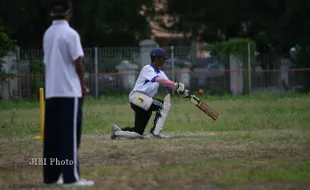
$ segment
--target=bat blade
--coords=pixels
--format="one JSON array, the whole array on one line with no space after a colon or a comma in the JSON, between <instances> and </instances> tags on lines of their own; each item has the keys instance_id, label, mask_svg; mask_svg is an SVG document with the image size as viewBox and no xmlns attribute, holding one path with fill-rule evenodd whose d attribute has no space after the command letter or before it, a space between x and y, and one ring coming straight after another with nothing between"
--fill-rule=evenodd
<instances>
[{"instance_id":1,"label":"bat blade","mask_svg":"<svg viewBox=\"0 0 310 190\"><path fill-rule=\"evenodd\" d=\"M194 95L190 95L189 98L191 103L193 104L205 113L214 120L218 120L217 119L219 116L219 114L209 106L196 96Z\"/></svg>"}]
</instances>

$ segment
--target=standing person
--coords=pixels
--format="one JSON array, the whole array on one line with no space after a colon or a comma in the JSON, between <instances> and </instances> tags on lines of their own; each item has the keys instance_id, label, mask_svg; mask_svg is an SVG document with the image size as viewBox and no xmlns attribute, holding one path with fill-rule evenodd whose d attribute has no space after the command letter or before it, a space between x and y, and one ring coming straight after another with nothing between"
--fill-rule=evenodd
<instances>
[{"instance_id":1,"label":"standing person","mask_svg":"<svg viewBox=\"0 0 310 190\"><path fill-rule=\"evenodd\" d=\"M72 16L72 3L68 0L54 0L51 7L52 11L51 15L53 20L52 24L45 32L43 38L44 61L45 67L45 119L43 157L46 162L43 167L43 173L44 183L49 184L61 184L64 186L92 186L95 182L80 178L78 152L78 148L80 144L82 121L82 101L84 96L89 91L84 82L84 73L83 60L84 54L80 40L80 36L74 29L70 27L69 22Z\"/></svg>"},{"instance_id":2,"label":"standing person","mask_svg":"<svg viewBox=\"0 0 310 190\"><path fill-rule=\"evenodd\" d=\"M167 138L169 137L161 133L162 129L171 106L170 101L170 93L164 99L164 101L154 97L157 93L160 85L163 85L173 90L176 90L180 96L185 98L189 96L188 92L185 88L183 83L171 81L161 69L164 67L165 63L168 58L165 50L161 48L155 48L150 52L151 63L143 67L136 82L134 87L129 96L130 104L135 113L135 118L134 127L121 128L116 125L112 126L112 133L111 138L115 139L119 137L132 138L141 138L145 137L158 138ZM156 112L154 123L149 136L144 136L143 134L151 116L152 112Z\"/></svg>"}]
</instances>

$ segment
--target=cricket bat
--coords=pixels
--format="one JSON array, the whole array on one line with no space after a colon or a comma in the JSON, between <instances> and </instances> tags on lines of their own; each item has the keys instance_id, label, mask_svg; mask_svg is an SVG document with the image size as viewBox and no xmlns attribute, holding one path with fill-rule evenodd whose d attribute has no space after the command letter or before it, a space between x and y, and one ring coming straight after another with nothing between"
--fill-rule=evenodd
<instances>
[{"instance_id":1,"label":"cricket bat","mask_svg":"<svg viewBox=\"0 0 310 190\"><path fill-rule=\"evenodd\" d=\"M218 120L217 119L219 115L216 111L215 111L209 106L205 103L199 98L196 96L192 94L190 94L188 98L189 98L190 102L193 104L205 113L214 120Z\"/></svg>"}]
</instances>

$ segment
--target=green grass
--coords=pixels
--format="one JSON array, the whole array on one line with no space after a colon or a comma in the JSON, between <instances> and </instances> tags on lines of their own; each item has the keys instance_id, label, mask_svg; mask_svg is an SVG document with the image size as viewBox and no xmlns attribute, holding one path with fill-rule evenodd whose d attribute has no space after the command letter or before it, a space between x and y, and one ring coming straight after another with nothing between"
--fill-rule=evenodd
<instances>
[{"instance_id":1,"label":"green grass","mask_svg":"<svg viewBox=\"0 0 310 190\"><path fill-rule=\"evenodd\" d=\"M104 97L97 100L88 98L85 103L82 145L80 153L82 177L94 179L97 185L92 189L158 189L306 189L310 184L310 153L309 149L310 139L310 94L270 95L261 94L256 96L241 96L237 97L229 96L215 97L199 96L220 114L219 120L214 121L187 101L176 96L172 97L172 107L163 130L173 138L162 140L149 139L145 140L119 140L113 141L109 139L111 125L116 124L122 127L133 126L134 114L129 105L127 96L113 97ZM42 171L40 166L32 166L28 164L32 157L42 157L42 147L41 142L34 141L34 137L39 135L40 127L39 115L40 111L38 102L21 102L0 102L0 189L36 188L42 188ZM152 123L153 115L146 130L150 130Z\"/></svg>"}]
</instances>

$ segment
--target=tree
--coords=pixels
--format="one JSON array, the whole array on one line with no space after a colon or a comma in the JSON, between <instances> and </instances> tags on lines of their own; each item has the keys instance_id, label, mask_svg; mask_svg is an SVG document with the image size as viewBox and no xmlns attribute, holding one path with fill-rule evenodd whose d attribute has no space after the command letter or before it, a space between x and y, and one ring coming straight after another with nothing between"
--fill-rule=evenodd
<instances>
[{"instance_id":1,"label":"tree","mask_svg":"<svg viewBox=\"0 0 310 190\"><path fill-rule=\"evenodd\" d=\"M150 37L150 30L149 25L145 17L140 14L143 5L147 7L152 5L152 0L137 0L133 1L127 0L115 0L113 1L80 1L75 3L76 6L75 11L75 16L72 23L74 27L78 28L85 43L89 46L130 46L138 44L140 40Z\"/></svg>"},{"instance_id":2,"label":"tree","mask_svg":"<svg viewBox=\"0 0 310 190\"><path fill-rule=\"evenodd\" d=\"M229 42L230 39L237 38L245 38L254 41L256 45L256 49L262 56L267 55L268 61L261 65L263 69L274 69L274 58L279 57L273 55L288 55L289 50L293 47L297 45L296 59L293 60L296 67L310 67L310 16L309 12L310 8L310 1L306 0L293 1L285 0L281 1L277 0L256 0L252 1L244 0L192 0L185 3L181 3L177 0L166 0L162 9L152 9L148 10L150 16L161 25L163 29L170 31L190 33L193 40L200 40L208 43L215 44L218 42ZM300 74L302 83L310 90L310 74ZM163 22L161 17L165 15L170 17L169 22ZM266 72L266 80L271 78Z\"/></svg>"},{"instance_id":3,"label":"tree","mask_svg":"<svg viewBox=\"0 0 310 190\"><path fill-rule=\"evenodd\" d=\"M6 34L4 25L2 24L2 20L0 17L0 73L2 72L3 62L4 64L3 58L8 55L9 52L13 51L15 47L14 45L14 41Z\"/></svg>"},{"instance_id":4,"label":"tree","mask_svg":"<svg viewBox=\"0 0 310 190\"><path fill-rule=\"evenodd\" d=\"M295 1L257 0L253 1L243 0L194 0L183 3L177 0L166 0L164 8L160 10L153 9L149 10L149 15L157 15L152 18L157 21L163 28L172 31L191 33L192 39L198 39L207 42L212 43L220 41L224 41L233 38L248 38L256 42L258 51L262 53L267 53L271 51L275 53L282 53L287 52L292 47L297 44L303 43L310 30L309 26L310 16L308 12L310 6L310 2L306 0ZM163 23L161 19L158 15L169 15L171 18L169 23Z\"/></svg>"},{"instance_id":5,"label":"tree","mask_svg":"<svg viewBox=\"0 0 310 190\"><path fill-rule=\"evenodd\" d=\"M127 0L115 0L111 1L87 0L81 1L73 0L74 11L71 25L80 33L83 45L86 46L131 46L137 44L140 40L150 36L150 29L147 20L139 13L143 4L147 8L152 5L152 0L137 0L133 1ZM17 40L17 44L23 48L41 48L43 33L51 23L51 20L49 16L49 1L43 0L12 0L10 1L0 1L0 14L8 28L8 34Z\"/></svg>"},{"instance_id":6,"label":"tree","mask_svg":"<svg viewBox=\"0 0 310 190\"><path fill-rule=\"evenodd\" d=\"M14 50L14 42L5 32L5 28L2 22L1 16L0 18L0 85L3 86L3 82L7 82L7 78L14 75L12 73L2 72L3 64L4 63L3 58L8 55L8 53ZM0 91L0 98L2 98L1 95L2 97L3 88L1 88ZM9 83L8 84L9 86Z\"/></svg>"}]
</instances>

